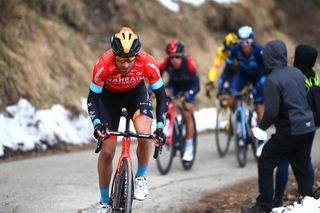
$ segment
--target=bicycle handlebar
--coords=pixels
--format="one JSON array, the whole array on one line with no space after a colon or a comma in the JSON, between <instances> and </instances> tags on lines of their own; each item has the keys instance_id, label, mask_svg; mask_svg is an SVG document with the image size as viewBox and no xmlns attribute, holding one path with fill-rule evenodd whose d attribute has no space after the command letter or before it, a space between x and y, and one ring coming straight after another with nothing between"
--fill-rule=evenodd
<instances>
[{"instance_id":1,"label":"bicycle handlebar","mask_svg":"<svg viewBox=\"0 0 320 213\"><path fill-rule=\"evenodd\" d=\"M97 146L95 152L95 153L99 153L102 147L102 144L105 139L112 135L115 136L120 136L138 138L152 139L155 140L155 139L159 140L159 146L157 147L155 147L155 149L153 157L154 158L156 159L162 151L162 147L164 140L156 137L154 135L146 134L139 134L129 131L127 132L107 132L106 136L98 139Z\"/></svg>"}]
</instances>

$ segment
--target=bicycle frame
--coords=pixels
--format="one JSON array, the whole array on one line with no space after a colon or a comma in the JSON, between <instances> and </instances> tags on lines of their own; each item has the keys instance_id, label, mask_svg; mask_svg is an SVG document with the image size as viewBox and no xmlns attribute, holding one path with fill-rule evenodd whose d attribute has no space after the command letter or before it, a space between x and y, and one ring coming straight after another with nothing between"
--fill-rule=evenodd
<instances>
[{"instance_id":1,"label":"bicycle frame","mask_svg":"<svg viewBox=\"0 0 320 213\"><path fill-rule=\"evenodd\" d=\"M246 102L247 104L248 102L248 111L251 111L252 109L253 100L252 99L252 92L250 87L247 87L244 93L242 92L237 93L235 96L237 102L237 106L236 113L239 112L241 117L242 135L243 140L247 140L249 136L248 133L248 126L246 125L249 125L251 129L251 124L249 120L247 120L245 110L243 104L245 98Z\"/></svg>"},{"instance_id":2,"label":"bicycle frame","mask_svg":"<svg viewBox=\"0 0 320 213\"><path fill-rule=\"evenodd\" d=\"M168 138L167 142L170 146L173 142L173 136L175 117L176 117L175 112L175 105L172 100L169 99L169 103L167 113L168 114L170 115L170 126Z\"/></svg>"},{"instance_id":3,"label":"bicycle frame","mask_svg":"<svg viewBox=\"0 0 320 213\"><path fill-rule=\"evenodd\" d=\"M132 160L130 152L131 138L129 137L123 137L122 140L122 149L121 154L118 161L117 172L118 176L120 173L121 163L124 158L128 158L130 161L131 166L132 164Z\"/></svg>"},{"instance_id":4,"label":"bicycle frame","mask_svg":"<svg viewBox=\"0 0 320 213\"><path fill-rule=\"evenodd\" d=\"M237 106L238 104L236 112L239 112L241 117L242 134L242 136L243 140L247 140L248 137L247 133L246 129L247 131L246 122L246 116L243 106L242 99L236 101L238 102L237 104Z\"/></svg>"},{"instance_id":5,"label":"bicycle frame","mask_svg":"<svg viewBox=\"0 0 320 213\"><path fill-rule=\"evenodd\" d=\"M177 125L175 125L175 121L177 114L176 116L176 111L177 109L181 111L183 106L181 106L183 103L180 105L180 101L179 103L175 103L178 102L172 98L169 98L169 103L168 107L167 114L170 115L170 127L169 134L167 142L169 145L173 144L173 136L175 129L180 127ZM182 130L178 129L179 132ZM181 115L182 117L182 114Z\"/></svg>"}]
</instances>

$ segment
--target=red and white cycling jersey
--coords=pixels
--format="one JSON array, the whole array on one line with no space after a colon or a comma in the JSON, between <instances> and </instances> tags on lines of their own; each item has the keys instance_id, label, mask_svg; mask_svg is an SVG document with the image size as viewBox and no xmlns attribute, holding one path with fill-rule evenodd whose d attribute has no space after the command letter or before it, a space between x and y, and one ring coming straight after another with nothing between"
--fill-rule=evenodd
<instances>
[{"instance_id":1,"label":"red and white cycling jersey","mask_svg":"<svg viewBox=\"0 0 320 213\"><path fill-rule=\"evenodd\" d=\"M104 87L111 91L118 92L123 92L128 91L135 87L142 81L147 78L150 84L152 89L156 89L162 86L163 82L160 76L160 74L156 60L149 54L142 50L139 51L134 62L130 70L125 76L121 76L121 72L116 66L114 54L111 49L102 55L97 62L93 70L92 81L90 85L91 90L96 93L101 93L103 88Z\"/></svg>"}]
</instances>

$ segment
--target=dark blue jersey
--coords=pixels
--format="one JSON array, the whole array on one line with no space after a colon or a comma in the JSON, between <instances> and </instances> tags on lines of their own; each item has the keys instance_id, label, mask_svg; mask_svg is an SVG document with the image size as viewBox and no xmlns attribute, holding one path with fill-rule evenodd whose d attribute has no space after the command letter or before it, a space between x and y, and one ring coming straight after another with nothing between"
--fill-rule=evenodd
<instances>
[{"instance_id":1,"label":"dark blue jersey","mask_svg":"<svg viewBox=\"0 0 320 213\"><path fill-rule=\"evenodd\" d=\"M219 88L223 84L227 77L235 60L239 61L238 62L238 68L237 72L240 72L248 76L258 76L262 74L263 72L263 61L262 57L263 51L263 47L257 43L253 43L252 45L252 49L250 54L246 56L242 50L241 48L241 44L237 44L235 45L231 48L229 56L226 61L226 66L220 78L219 84Z\"/></svg>"}]
</instances>

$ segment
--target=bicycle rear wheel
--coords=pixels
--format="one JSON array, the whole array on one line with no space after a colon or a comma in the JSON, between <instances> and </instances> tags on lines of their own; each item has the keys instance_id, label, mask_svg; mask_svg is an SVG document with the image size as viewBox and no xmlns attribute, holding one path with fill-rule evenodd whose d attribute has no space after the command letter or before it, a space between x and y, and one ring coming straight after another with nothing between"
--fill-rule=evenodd
<instances>
[{"instance_id":1,"label":"bicycle rear wheel","mask_svg":"<svg viewBox=\"0 0 320 213\"><path fill-rule=\"evenodd\" d=\"M246 127L243 126L242 121L241 112L239 111L237 111L235 115L236 116L235 119L235 146L236 156L238 163L240 167L244 167L246 165L247 161L247 141L246 141L248 136L246 136L247 132Z\"/></svg>"},{"instance_id":2,"label":"bicycle rear wheel","mask_svg":"<svg viewBox=\"0 0 320 213\"><path fill-rule=\"evenodd\" d=\"M112 200L112 212L115 213L130 213L132 209L133 193L133 178L130 160L128 158L124 158L121 163L120 173L115 175L112 186L112 192L111 196Z\"/></svg>"},{"instance_id":3,"label":"bicycle rear wheel","mask_svg":"<svg viewBox=\"0 0 320 213\"><path fill-rule=\"evenodd\" d=\"M183 167L186 170L190 170L192 167L196 157L197 143L197 133L196 124L193 112L192 114L192 118L194 125L193 143L193 159L190 161L186 161L182 160L182 157L184 153L185 145L185 136L183 136L183 140L181 154L181 159ZM182 131L185 132L186 130L186 126L184 121L183 118L181 122L182 126Z\"/></svg>"},{"instance_id":4,"label":"bicycle rear wheel","mask_svg":"<svg viewBox=\"0 0 320 213\"><path fill-rule=\"evenodd\" d=\"M174 147L174 143L173 143L176 137L175 131L175 127L172 127L171 128L170 120L170 116L168 113L165 122L164 133L168 136L168 140L166 144L162 146L162 153L160 154L156 160L157 167L160 173L163 175L167 174L170 171L173 160L175 148ZM174 123L173 125L177 124L176 123L176 119ZM173 131L171 131L172 129L173 128Z\"/></svg>"},{"instance_id":5,"label":"bicycle rear wheel","mask_svg":"<svg viewBox=\"0 0 320 213\"><path fill-rule=\"evenodd\" d=\"M232 129L231 115L231 111L230 108L222 107L218 107L216 121L215 136L218 153L220 157L224 157L228 151L229 149L230 142L232 138L233 134Z\"/></svg>"}]
</instances>

